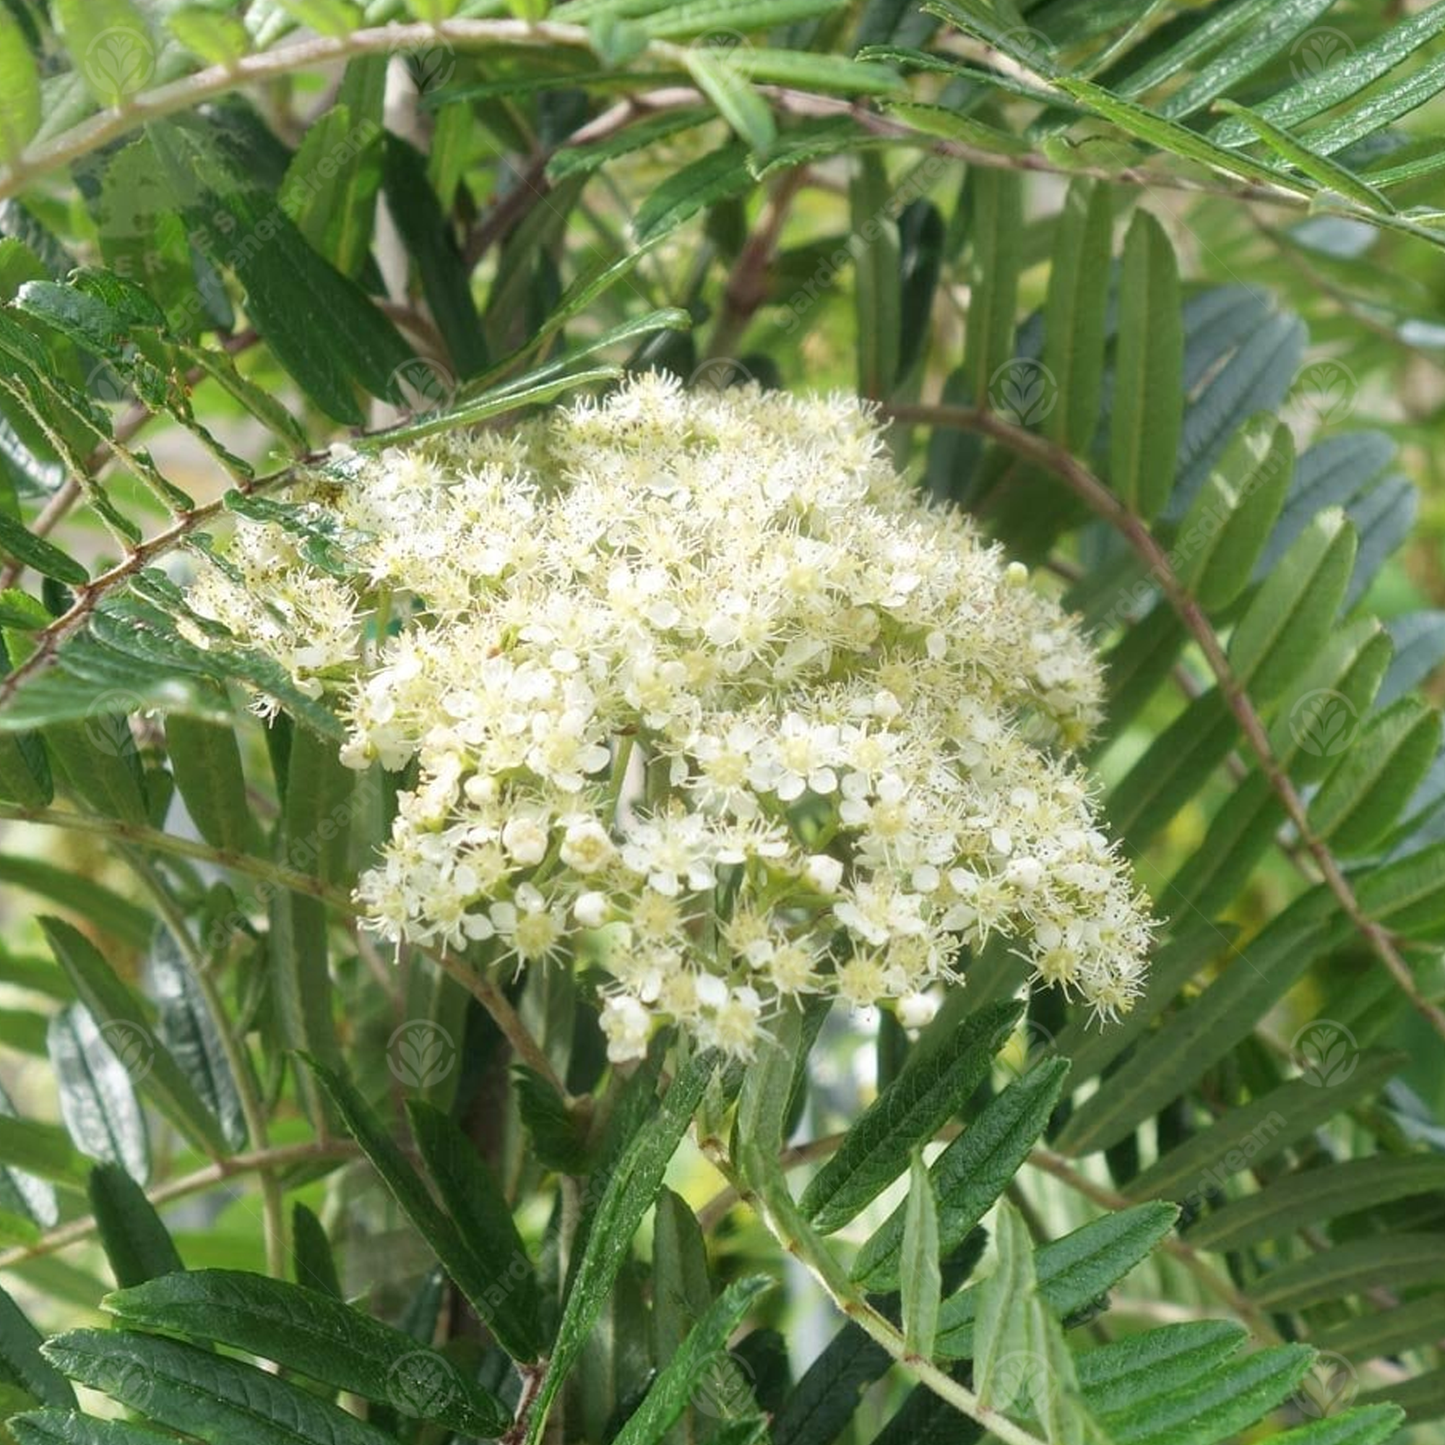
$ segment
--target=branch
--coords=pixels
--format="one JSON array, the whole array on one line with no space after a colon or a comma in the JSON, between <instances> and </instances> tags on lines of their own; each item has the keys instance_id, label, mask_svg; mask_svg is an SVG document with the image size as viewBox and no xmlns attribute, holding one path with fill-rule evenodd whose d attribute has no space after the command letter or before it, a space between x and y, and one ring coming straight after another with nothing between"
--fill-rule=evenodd
<instances>
[{"instance_id":1,"label":"branch","mask_svg":"<svg viewBox=\"0 0 1445 1445\"><path fill-rule=\"evenodd\" d=\"M1046 1445L1043 1441L998 1412L980 1403L977 1395L926 1358L911 1350L899 1330L867 1301L799 1213L775 1164L763 1167L772 1177L773 1187L755 1190L716 1141L708 1141L708 1156L752 1209L776 1243L805 1267L845 1317L856 1324L902 1368L939 1397L1007 1445Z\"/></svg>"},{"instance_id":2,"label":"branch","mask_svg":"<svg viewBox=\"0 0 1445 1445\"><path fill-rule=\"evenodd\" d=\"M1365 912L1327 844L1312 829L1304 803L1271 747L1267 730L1245 690L1235 676L1221 643L1199 604L1178 579L1168 554L1142 520L1130 512L1089 468L1065 450L987 410L966 406L903 404L885 408L898 421L974 431L993 438L1017 454L1050 471L1128 542L1202 652L1260 767L1328 887L1362 939L1387 968L1411 1006L1445 1039L1445 1012L1421 994L1411 972L1387 930Z\"/></svg>"},{"instance_id":3,"label":"branch","mask_svg":"<svg viewBox=\"0 0 1445 1445\"><path fill-rule=\"evenodd\" d=\"M146 1196L152 1205L159 1206L204 1190L246 1173L326 1160L341 1161L359 1157L359 1148L349 1141L331 1140L323 1142L312 1141L242 1154L218 1161L147 1191ZM0 1270L11 1269L37 1258L43 1257L86 1239L96 1232L98 1226L94 1216L86 1216L53 1228L35 1242L0 1252Z\"/></svg>"}]
</instances>

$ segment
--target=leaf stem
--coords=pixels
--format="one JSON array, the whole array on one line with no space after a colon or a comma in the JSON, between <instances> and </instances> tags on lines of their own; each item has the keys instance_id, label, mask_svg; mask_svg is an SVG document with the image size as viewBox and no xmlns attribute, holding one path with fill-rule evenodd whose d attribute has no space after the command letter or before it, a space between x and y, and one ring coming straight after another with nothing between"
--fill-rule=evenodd
<instances>
[{"instance_id":1,"label":"leaf stem","mask_svg":"<svg viewBox=\"0 0 1445 1445\"><path fill-rule=\"evenodd\" d=\"M242 1175L268 1169L280 1170L294 1165L330 1161L339 1162L360 1156L358 1148L349 1140L328 1140L278 1146L269 1150L248 1152L217 1160L204 1167L149 1190L146 1197L156 1207L202 1191ZM0 1252L0 1271L11 1269L83 1241L96 1232L98 1224L92 1215L65 1223L47 1232L39 1240Z\"/></svg>"}]
</instances>

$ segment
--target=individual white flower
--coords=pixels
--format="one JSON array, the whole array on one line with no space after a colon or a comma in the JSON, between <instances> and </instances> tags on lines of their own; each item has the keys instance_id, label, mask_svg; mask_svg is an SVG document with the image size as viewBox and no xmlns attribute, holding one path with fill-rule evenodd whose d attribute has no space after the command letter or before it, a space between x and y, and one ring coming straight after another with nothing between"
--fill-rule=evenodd
<instances>
[{"instance_id":1,"label":"individual white flower","mask_svg":"<svg viewBox=\"0 0 1445 1445\"><path fill-rule=\"evenodd\" d=\"M527 866L539 864L545 856L548 848L548 831L535 817L522 815L509 819L503 828L501 835L502 845L517 863Z\"/></svg>"},{"instance_id":2,"label":"individual white flower","mask_svg":"<svg viewBox=\"0 0 1445 1445\"><path fill-rule=\"evenodd\" d=\"M635 999L624 995L610 997L605 1000L601 1016L601 1027L607 1039L607 1058L614 1063L626 1063L645 1058L652 1029L652 1017L647 1009Z\"/></svg>"},{"instance_id":3,"label":"individual white flower","mask_svg":"<svg viewBox=\"0 0 1445 1445\"><path fill-rule=\"evenodd\" d=\"M908 1031L915 1032L925 1028L937 1014L939 1002L932 994L920 993L910 993L899 999L897 1007L898 1022Z\"/></svg>"},{"instance_id":4,"label":"individual white flower","mask_svg":"<svg viewBox=\"0 0 1445 1445\"><path fill-rule=\"evenodd\" d=\"M567 822L559 855L562 863L584 876L595 873L607 866L615 856L616 850L605 828L595 818L587 817Z\"/></svg>"}]
</instances>

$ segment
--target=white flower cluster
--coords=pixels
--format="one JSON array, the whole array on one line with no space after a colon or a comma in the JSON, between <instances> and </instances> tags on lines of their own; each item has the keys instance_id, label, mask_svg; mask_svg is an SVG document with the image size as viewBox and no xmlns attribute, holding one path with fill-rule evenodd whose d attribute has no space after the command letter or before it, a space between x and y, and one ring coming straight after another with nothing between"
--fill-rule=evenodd
<instances>
[{"instance_id":1,"label":"white flower cluster","mask_svg":"<svg viewBox=\"0 0 1445 1445\"><path fill-rule=\"evenodd\" d=\"M295 529L243 521L224 565L207 564L189 594L192 608L278 659L307 691L337 690L350 723L346 763L417 769L383 856L358 893L384 936L532 965L571 957L609 974L602 1020L614 1061L640 1057L659 1021L676 1020L703 1042L747 1056L779 1000L814 991L893 1008L908 1029L926 1024L968 948L997 933L1018 941L1040 979L1066 987L1108 1017L1128 1008L1142 983L1151 927L1145 907L1095 817L1083 778L1061 753L1086 737L1099 714L1099 668L1071 622L957 515L929 509L891 467L871 416L851 398L795 398L752 388L697 395L653 375L509 433L454 434L351 462L351 480L302 494L315 525L333 525L351 571L339 578L309 563Z\"/></svg>"}]
</instances>

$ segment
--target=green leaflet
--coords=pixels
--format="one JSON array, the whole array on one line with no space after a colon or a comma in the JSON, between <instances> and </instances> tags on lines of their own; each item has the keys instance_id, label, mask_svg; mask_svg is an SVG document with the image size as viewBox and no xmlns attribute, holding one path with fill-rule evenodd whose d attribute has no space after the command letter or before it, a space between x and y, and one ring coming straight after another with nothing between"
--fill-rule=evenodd
<instances>
[{"instance_id":1,"label":"green leaflet","mask_svg":"<svg viewBox=\"0 0 1445 1445\"><path fill-rule=\"evenodd\" d=\"M208 10L199 4L184 7L165 16L165 24L179 42L209 64L231 64L245 54L251 44L246 29L236 16Z\"/></svg>"},{"instance_id":2,"label":"green leaflet","mask_svg":"<svg viewBox=\"0 0 1445 1445\"><path fill-rule=\"evenodd\" d=\"M837 1332L784 1399L774 1418L773 1437L776 1445L831 1445L854 1415L863 1392L883 1375L891 1363L889 1354L854 1322L845 1323Z\"/></svg>"},{"instance_id":3,"label":"green leaflet","mask_svg":"<svg viewBox=\"0 0 1445 1445\"><path fill-rule=\"evenodd\" d=\"M1321 1330L1312 1337L1312 1342L1323 1351L1357 1361L1397 1355L1405 1351L1428 1347L1438 1338L1442 1296L1437 1289L1407 1303L1398 1303L1345 1319L1339 1323Z\"/></svg>"},{"instance_id":4,"label":"green leaflet","mask_svg":"<svg viewBox=\"0 0 1445 1445\"><path fill-rule=\"evenodd\" d=\"M385 64L380 57L361 57L349 64L336 104L321 115L305 135L289 165L281 189L282 202L309 243L344 275L356 277L371 249L376 197L381 178L382 116Z\"/></svg>"},{"instance_id":5,"label":"green leaflet","mask_svg":"<svg viewBox=\"0 0 1445 1445\"><path fill-rule=\"evenodd\" d=\"M638 246L650 246L714 203L747 190L753 183L747 164L747 147L736 141L689 163L662 181L639 206L633 218L633 233Z\"/></svg>"},{"instance_id":6,"label":"green leaflet","mask_svg":"<svg viewBox=\"0 0 1445 1445\"><path fill-rule=\"evenodd\" d=\"M13 163L38 128L41 120L41 97L39 72L20 25L8 10L0 13L0 156L8 163Z\"/></svg>"},{"instance_id":7,"label":"green leaflet","mask_svg":"<svg viewBox=\"0 0 1445 1445\"><path fill-rule=\"evenodd\" d=\"M427 174L425 156L397 136L387 134L382 150L384 186L388 209L401 234L416 271L429 309L447 346L446 359L461 380L474 376L486 366L489 359L481 322L472 294L470 275ZM422 358L423 399L435 401L429 392L447 387L446 373L435 377L425 369L428 359L440 366L440 359Z\"/></svg>"},{"instance_id":8,"label":"green leaflet","mask_svg":"<svg viewBox=\"0 0 1445 1445\"><path fill-rule=\"evenodd\" d=\"M615 1438L615 1445L654 1445L696 1399L699 1389L731 1334L759 1294L772 1287L773 1281L765 1276L752 1276L733 1283L712 1303L653 1382L642 1403Z\"/></svg>"},{"instance_id":9,"label":"green leaflet","mask_svg":"<svg viewBox=\"0 0 1445 1445\"><path fill-rule=\"evenodd\" d=\"M1377 1155L1294 1172L1275 1180L1259 1191L1236 1200L1198 1219L1186 1233L1192 1246L1220 1251L1238 1249L1291 1233L1308 1225L1417 1194L1445 1189L1445 1160L1432 1156L1395 1157Z\"/></svg>"},{"instance_id":10,"label":"green leaflet","mask_svg":"<svg viewBox=\"0 0 1445 1445\"><path fill-rule=\"evenodd\" d=\"M651 1343L653 1364L660 1370L672 1360L692 1329L713 1303L714 1293L710 1276L706 1244L693 1211L681 1197L664 1186L655 1205L653 1221ZM739 1371L735 1378L719 1378L719 1394L725 1399L739 1398L748 1385ZM688 1433L686 1423L671 1433L673 1438L686 1438ZM728 1366L718 1361L720 1377Z\"/></svg>"},{"instance_id":11,"label":"green leaflet","mask_svg":"<svg viewBox=\"0 0 1445 1445\"><path fill-rule=\"evenodd\" d=\"M1231 1110L1213 1124L1179 1144L1130 1181L1126 1190L1131 1197L1193 1200L1218 1190L1241 1168L1255 1162L1266 1162L1360 1099L1369 1097L1400 1067L1401 1055L1366 1052L1350 1072L1325 1088L1318 1077L1293 1079Z\"/></svg>"},{"instance_id":12,"label":"green leaflet","mask_svg":"<svg viewBox=\"0 0 1445 1445\"><path fill-rule=\"evenodd\" d=\"M317 897L285 890L272 890L269 900L268 967L279 1037L286 1048L308 1051L333 1067L339 1058L329 971L326 907ZM339 882L345 875L346 841L349 834L355 774L341 765L334 744L302 725L292 732L291 754L275 848L280 862L326 881ZM318 1124L323 1117L322 1102L309 1078L303 1077L299 1086L309 1117Z\"/></svg>"},{"instance_id":13,"label":"green leaflet","mask_svg":"<svg viewBox=\"0 0 1445 1445\"><path fill-rule=\"evenodd\" d=\"M142 1185L150 1179L150 1149L145 1120L126 1066L110 1049L90 1014L81 1004L71 1004L52 1016L47 1032L48 1051L59 1089L61 1113L71 1138L80 1150L92 1158L120 1165Z\"/></svg>"},{"instance_id":14,"label":"green leaflet","mask_svg":"<svg viewBox=\"0 0 1445 1445\"><path fill-rule=\"evenodd\" d=\"M1330 508L1315 517L1260 587L1229 641L1228 656L1239 685L1249 687L1257 703L1277 696L1309 662L1328 638L1348 584L1356 549L1356 535L1339 509Z\"/></svg>"},{"instance_id":15,"label":"green leaflet","mask_svg":"<svg viewBox=\"0 0 1445 1445\"><path fill-rule=\"evenodd\" d=\"M882 401L890 395L899 369L901 324L899 227L890 210L895 194L882 158L868 153L860 158L850 188L850 217L860 244L855 249L855 313L860 395Z\"/></svg>"},{"instance_id":16,"label":"green leaflet","mask_svg":"<svg viewBox=\"0 0 1445 1445\"><path fill-rule=\"evenodd\" d=\"M1111 416L1109 482L1126 507L1148 520L1161 513L1172 491L1182 426L1183 329L1180 314L1177 262L1166 234L1151 214L1139 210L1131 223L1123 251L1113 407Z\"/></svg>"},{"instance_id":17,"label":"green leaflet","mask_svg":"<svg viewBox=\"0 0 1445 1445\"><path fill-rule=\"evenodd\" d=\"M1318 135L1311 135L1307 144L1245 107L1229 101L1221 101L1215 108L1240 117L1272 149L1297 170L1325 189L1334 191L1370 210L1394 211L1394 205L1374 187L1328 157L1329 142ZM1341 145L1359 137L1351 134Z\"/></svg>"},{"instance_id":18,"label":"green leaflet","mask_svg":"<svg viewBox=\"0 0 1445 1445\"><path fill-rule=\"evenodd\" d=\"M343 1299L343 1292L326 1231L317 1215L303 1204L294 1205L292 1217L293 1272L298 1285L338 1300Z\"/></svg>"},{"instance_id":19,"label":"green leaflet","mask_svg":"<svg viewBox=\"0 0 1445 1445\"><path fill-rule=\"evenodd\" d=\"M540 1439L551 1404L566 1373L576 1359L630 1250L636 1229L658 1193L667 1166L703 1096L717 1063L712 1053L697 1054L677 1074L649 1124L640 1127L614 1163L594 1215L583 1254L572 1279L551 1354L551 1368L534 1407L528 1437L529 1445Z\"/></svg>"},{"instance_id":20,"label":"green leaflet","mask_svg":"<svg viewBox=\"0 0 1445 1445\"><path fill-rule=\"evenodd\" d=\"M438 1353L422 1348L416 1340L320 1292L235 1270L206 1270L170 1275L107 1296L102 1306L124 1325L212 1340L273 1361L301 1375L391 1406L403 1415L432 1421L466 1433L489 1437L506 1430L511 1412Z\"/></svg>"},{"instance_id":21,"label":"green leaflet","mask_svg":"<svg viewBox=\"0 0 1445 1445\"><path fill-rule=\"evenodd\" d=\"M157 929L148 960L152 987L156 1002L160 1039L219 1125L230 1147L239 1151L247 1141L247 1127L238 1087L220 1032L226 1021L215 1018L201 985L167 927Z\"/></svg>"},{"instance_id":22,"label":"green leaflet","mask_svg":"<svg viewBox=\"0 0 1445 1445\"><path fill-rule=\"evenodd\" d=\"M565 146L557 150L548 161L546 172L547 178L555 183L577 174L591 174L613 160L651 146L664 139L702 124L713 118L711 111L695 108L664 112L593 143L576 146Z\"/></svg>"},{"instance_id":23,"label":"green leaflet","mask_svg":"<svg viewBox=\"0 0 1445 1445\"><path fill-rule=\"evenodd\" d=\"M1386 837L1433 761L1440 746L1441 724L1439 712L1416 698L1406 696L1368 721L1358 738L1347 749L1310 803L1309 818L1315 831L1337 855L1348 857L1368 851Z\"/></svg>"},{"instance_id":24,"label":"green leaflet","mask_svg":"<svg viewBox=\"0 0 1445 1445\"><path fill-rule=\"evenodd\" d=\"M1110 269L1113 208L1109 189L1086 179L1071 182L1059 221L1044 312L1045 335L1043 361L1058 387L1058 399L1047 419L1048 436L1076 455L1086 455L1097 426L1104 373L1105 317L1110 288L1104 283Z\"/></svg>"},{"instance_id":25,"label":"green leaflet","mask_svg":"<svg viewBox=\"0 0 1445 1445\"><path fill-rule=\"evenodd\" d=\"M57 1190L49 1181L21 1168L13 1168L3 1159L3 1148L0 1148L0 1206L7 1215L49 1228L57 1222L59 1215ZM5 1140L5 1129L16 1123L14 1103L0 1086L0 1144Z\"/></svg>"},{"instance_id":26,"label":"green leaflet","mask_svg":"<svg viewBox=\"0 0 1445 1445\"><path fill-rule=\"evenodd\" d=\"M392 1445L387 1435L334 1405L251 1365L176 1341L118 1330L79 1330L49 1340L43 1348L47 1358L74 1381L106 1393L153 1420L216 1445L232 1445L241 1438L258 1445Z\"/></svg>"},{"instance_id":27,"label":"green leaflet","mask_svg":"<svg viewBox=\"0 0 1445 1445\"><path fill-rule=\"evenodd\" d=\"M177 712L166 717L166 738L172 772L186 808L202 837L218 849L240 853L255 851L258 841L254 815L246 793L246 785L234 727ZM216 708L223 708L226 700L217 694Z\"/></svg>"},{"instance_id":28,"label":"green leaflet","mask_svg":"<svg viewBox=\"0 0 1445 1445\"><path fill-rule=\"evenodd\" d=\"M153 82L158 48L142 12L128 0L56 0L55 8L70 53L95 99L103 106L119 106Z\"/></svg>"},{"instance_id":29,"label":"green leaflet","mask_svg":"<svg viewBox=\"0 0 1445 1445\"><path fill-rule=\"evenodd\" d=\"M1404 1419L1404 1413L1398 1406L1387 1404L1365 1406L1290 1430L1275 1438L1275 1445L1385 1445L1395 1437Z\"/></svg>"},{"instance_id":30,"label":"green leaflet","mask_svg":"<svg viewBox=\"0 0 1445 1445\"><path fill-rule=\"evenodd\" d=\"M229 1148L219 1125L173 1057L154 1034L134 995L120 980L103 957L81 933L57 918L42 917L39 922L55 955L76 988L79 997L100 1024L110 1046L126 1066L139 1072L141 1089L154 1101L161 1112L199 1147L214 1155L224 1155Z\"/></svg>"},{"instance_id":31,"label":"green leaflet","mask_svg":"<svg viewBox=\"0 0 1445 1445\"><path fill-rule=\"evenodd\" d=\"M1029 1322L1037 1286L1032 1242L1024 1222L1014 1205L1004 1201L997 1210L995 1236L996 1262L994 1271L976 1286L977 1300L973 1348L974 1382L980 1404L988 1408L1013 1410L1021 1383L1009 1369L1010 1362L1030 1355Z\"/></svg>"},{"instance_id":32,"label":"green leaflet","mask_svg":"<svg viewBox=\"0 0 1445 1445\"><path fill-rule=\"evenodd\" d=\"M6 1291L0 1288L0 1375L26 1391L37 1401L57 1407L72 1407L76 1404L74 1392L66 1379L41 1353L41 1336Z\"/></svg>"},{"instance_id":33,"label":"green leaflet","mask_svg":"<svg viewBox=\"0 0 1445 1445\"><path fill-rule=\"evenodd\" d=\"M1235 601L1248 583L1278 515L1293 477L1295 457L1293 438L1287 427L1266 415L1253 420L1233 439L1195 497L1178 530L1171 551L1179 578L1209 612L1221 611Z\"/></svg>"},{"instance_id":34,"label":"green leaflet","mask_svg":"<svg viewBox=\"0 0 1445 1445\"><path fill-rule=\"evenodd\" d=\"M906 1169L911 1151L934 1135L963 1104L984 1075L1018 1017L1019 1005L1011 1001L983 1007L926 1056L913 1058L899 1076L852 1126L838 1149L808 1184L799 1202L799 1210L817 1232L824 1235L840 1229Z\"/></svg>"},{"instance_id":35,"label":"green leaflet","mask_svg":"<svg viewBox=\"0 0 1445 1445\"><path fill-rule=\"evenodd\" d=\"M454 1119L432 1105L418 1099L407 1103L407 1117L425 1169L461 1237L498 1287L488 1324L507 1350L518 1358L535 1358L543 1352L540 1297L532 1266L501 1189L490 1169Z\"/></svg>"},{"instance_id":36,"label":"green leaflet","mask_svg":"<svg viewBox=\"0 0 1445 1445\"><path fill-rule=\"evenodd\" d=\"M1349 1241L1316 1255L1279 1266L1265 1274L1250 1290L1252 1298L1262 1307L1273 1310L1297 1310L1325 1300L1334 1300L1375 1288L1393 1289L1408 1288L1445 1280L1445 1235L1403 1233Z\"/></svg>"},{"instance_id":37,"label":"green leaflet","mask_svg":"<svg viewBox=\"0 0 1445 1445\"><path fill-rule=\"evenodd\" d=\"M1299 192L1307 190L1304 184L1281 172L1221 146L1182 125L1156 114L1144 107L1116 96L1090 82L1073 78L1059 78L1055 83L1068 95L1130 135L1177 156L1258 184Z\"/></svg>"},{"instance_id":38,"label":"green leaflet","mask_svg":"<svg viewBox=\"0 0 1445 1445\"><path fill-rule=\"evenodd\" d=\"M7 1424L19 1445L155 1445L159 1438L154 1431L118 1420L101 1420L69 1412L51 1409L30 1412L12 1417Z\"/></svg>"},{"instance_id":39,"label":"green leaflet","mask_svg":"<svg viewBox=\"0 0 1445 1445\"><path fill-rule=\"evenodd\" d=\"M118 1287L125 1288L184 1268L171 1237L142 1189L126 1171L115 1165L101 1163L91 1171L88 1190L92 1213L96 1219L98 1234Z\"/></svg>"},{"instance_id":40,"label":"green leaflet","mask_svg":"<svg viewBox=\"0 0 1445 1445\"><path fill-rule=\"evenodd\" d=\"M806 51L751 47L729 55L726 64L752 81L812 91L835 92L852 97L867 95L891 95L905 90L903 83L895 71L886 66L842 57L816 55Z\"/></svg>"},{"instance_id":41,"label":"green leaflet","mask_svg":"<svg viewBox=\"0 0 1445 1445\"><path fill-rule=\"evenodd\" d=\"M515 1344L523 1343L507 1332L507 1315L498 1307L506 1303L510 1282L506 1272L498 1273L495 1258L481 1255L454 1220L437 1205L421 1177L351 1083L311 1058L307 1061L351 1135L356 1140L408 1218L484 1322L493 1327L500 1321L499 1340L504 1335Z\"/></svg>"},{"instance_id":42,"label":"green leaflet","mask_svg":"<svg viewBox=\"0 0 1445 1445\"><path fill-rule=\"evenodd\" d=\"M1077 1357L1076 1367L1081 1387L1092 1408L1102 1417L1118 1416L1146 1405L1151 1399L1191 1383L1238 1352L1248 1338L1245 1328L1230 1321L1210 1321L1171 1325L1119 1338Z\"/></svg>"},{"instance_id":43,"label":"green leaflet","mask_svg":"<svg viewBox=\"0 0 1445 1445\"><path fill-rule=\"evenodd\" d=\"M1009 1185L1036 1140L1042 1135L1069 1071L1068 1059L1050 1059L1038 1065L992 1100L934 1162L928 1174L938 1201L939 1249L945 1258L957 1247ZM852 1270L854 1280L871 1292L880 1293L898 1288L901 1260L907 1255L905 1206L901 1205L862 1247Z\"/></svg>"},{"instance_id":44,"label":"green leaflet","mask_svg":"<svg viewBox=\"0 0 1445 1445\"><path fill-rule=\"evenodd\" d=\"M1144 754L1108 797L1108 817L1130 855L1138 856L1203 785L1223 761L1236 740L1237 723L1218 687L1201 694L1189 707L1157 735Z\"/></svg>"},{"instance_id":45,"label":"green leaflet","mask_svg":"<svg viewBox=\"0 0 1445 1445\"><path fill-rule=\"evenodd\" d=\"M1142 1205L1097 1219L1061 1239L1038 1247L1033 1264L1042 1301L1059 1317L1067 1317L1104 1293L1151 1251L1172 1227L1178 1211L1171 1205L1158 1203ZM936 1352L946 1358L971 1358L979 1290L974 1286L944 1301Z\"/></svg>"},{"instance_id":46,"label":"green leaflet","mask_svg":"<svg viewBox=\"0 0 1445 1445\"><path fill-rule=\"evenodd\" d=\"M725 60L719 59L705 46L689 48L685 56L686 68L699 89L714 105L736 134L754 153L763 154L769 149L776 134L776 127L769 104Z\"/></svg>"},{"instance_id":47,"label":"green leaflet","mask_svg":"<svg viewBox=\"0 0 1445 1445\"><path fill-rule=\"evenodd\" d=\"M1379 79L1445 29L1445 4L1436 3L1409 17L1358 48L1340 45L1332 35L1322 35L1314 52L1303 56L1309 73L1292 85L1253 107L1256 114L1286 129L1331 109ZM1221 145L1237 145L1251 138L1248 126L1235 118L1220 123L1210 135Z\"/></svg>"},{"instance_id":48,"label":"green leaflet","mask_svg":"<svg viewBox=\"0 0 1445 1445\"><path fill-rule=\"evenodd\" d=\"M971 173L966 186L970 197L970 299L965 332L964 370L970 384L972 401L981 406L988 399L1027 420L1036 409L1031 388L1038 384L1025 368L1016 379L1008 368L1014 353L1015 318L1020 260L1017 238L1022 227L1022 178L1007 170L979 169ZM1026 390L1022 405L1007 391L1011 383ZM1000 399L993 398L994 389L999 389Z\"/></svg>"},{"instance_id":49,"label":"green leaflet","mask_svg":"<svg viewBox=\"0 0 1445 1445\"><path fill-rule=\"evenodd\" d=\"M9 515L0 512L0 549L16 560L44 575L72 586L84 585L90 578L87 569L53 544L35 535Z\"/></svg>"},{"instance_id":50,"label":"green leaflet","mask_svg":"<svg viewBox=\"0 0 1445 1445\"><path fill-rule=\"evenodd\" d=\"M1221 1363L1172 1390L1136 1403L1125 1411L1101 1421L1109 1439L1121 1445L1209 1445L1231 1439L1285 1399L1307 1373L1314 1353L1304 1345L1287 1345L1264 1350Z\"/></svg>"},{"instance_id":51,"label":"green leaflet","mask_svg":"<svg viewBox=\"0 0 1445 1445\"><path fill-rule=\"evenodd\" d=\"M1140 1042L1126 1062L1109 1076L1109 1082L1075 1112L1054 1143L1062 1152L1083 1155L1115 1145L1198 1080L1212 1064L1255 1027L1259 1017L1285 993L1331 937L1344 935L1348 928L1335 917L1333 896L1321 890L1305 895L1241 950L1208 988Z\"/></svg>"},{"instance_id":52,"label":"green leaflet","mask_svg":"<svg viewBox=\"0 0 1445 1445\"><path fill-rule=\"evenodd\" d=\"M915 1152L910 1166L908 1195L904 1203L902 1260L900 1283L904 1340L908 1353L925 1358L931 1357L936 1336L942 1289L938 1205L933 1184L920 1152Z\"/></svg>"}]
</instances>

